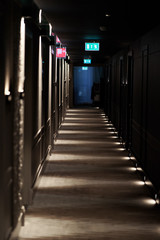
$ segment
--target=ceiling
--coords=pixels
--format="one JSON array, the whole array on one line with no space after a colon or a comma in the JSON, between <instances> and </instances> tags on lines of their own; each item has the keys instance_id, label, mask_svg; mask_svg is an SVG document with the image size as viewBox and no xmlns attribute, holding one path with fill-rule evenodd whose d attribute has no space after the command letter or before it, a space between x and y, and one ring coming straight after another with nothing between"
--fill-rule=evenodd
<instances>
[{"instance_id":1,"label":"ceiling","mask_svg":"<svg viewBox=\"0 0 160 240\"><path fill-rule=\"evenodd\" d=\"M87 0L81 0L77 1L69 0L35 0L35 2L44 12L48 20L53 25L53 30L58 36L62 42L63 46L67 47L67 51L73 63L78 64L82 63L84 56L92 56L92 63L102 63L109 57L126 46L131 42L148 31L159 23L159 10L158 1L152 0L152 6L151 1L123 0L99 0L95 1ZM85 41L100 41L100 52L85 52Z\"/></svg>"}]
</instances>

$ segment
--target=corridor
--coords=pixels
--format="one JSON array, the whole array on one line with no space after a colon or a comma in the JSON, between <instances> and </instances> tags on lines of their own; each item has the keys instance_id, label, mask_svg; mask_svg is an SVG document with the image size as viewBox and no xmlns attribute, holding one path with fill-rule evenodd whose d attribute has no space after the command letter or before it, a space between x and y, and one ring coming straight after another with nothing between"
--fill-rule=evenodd
<instances>
[{"instance_id":1,"label":"corridor","mask_svg":"<svg viewBox=\"0 0 160 240\"><path fill-rule=\"evenodd\" d=\"M50 156L46 160L43 170L37 184L37 188L32 204L28 209L25 218L25 226L20 229L19 240L29 240L34 239L45 240L78 240L82 239L89 240L117 240L121 239L126 240L160 240L160 215L159 208L156 203L146 185L142 180L141 169L136 167L134 158L129 159L128 152L124 149L117 136L114 127L100 108L75 108L67 110L65 118L60 127L57 138Z\"/></svg>"}]
</instances>

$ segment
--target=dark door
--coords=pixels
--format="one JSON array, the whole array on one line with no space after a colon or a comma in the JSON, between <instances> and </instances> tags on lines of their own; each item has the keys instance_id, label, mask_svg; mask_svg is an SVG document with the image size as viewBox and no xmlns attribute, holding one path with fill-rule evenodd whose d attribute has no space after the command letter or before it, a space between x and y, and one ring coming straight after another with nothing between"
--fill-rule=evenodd
<instances>
[{"instance_id":1,"label":"dark door","mask_svg":"<svg viewBox=\"0 0 160 240\"><path fill-rule=\"evenodd\" d=\"M127 150L131 151L132 141L132 102L133 86L133 58L131 52L128 56L127 65L127 77L128 93L128 99L127 116L127 135L126 146Z\"/></svg>"},{"instance_id":2,"label":"dark door","mask_svg":"<svg viewBox=\"0 0 160 240\"><path fill-rule=\"evenodd\" d=\"M127 99L128 93L128 89L126 77L125 73L126 65L126 58L121 58L120 61L120 113L119 122L120 120L119 127L119 138L120 136L122 141L126 146L127 136L127 107L128 97Z\"/></svg>"},{"instance_id":3,"label":"dark door","mask_svg":"<svg viewBox=\"0 0 160 240\"><path fill-rule=\"evenodd\" d=\"M122 56L120 59L119 73L120 79L120 94L119 109L119 129L118 134L120 138L122 138L123 122L123 110L124 112L123 107L124 107L123 105L123 101L124 95L123 97L124 91L124 61Z\"/></svg>"},{"instance_id":4,"label":"dark door","mask_svg":"<svg viewBox=\"0 0 160 240\"><path fill-rule=\"evenodd\" d=\"M42 39L42 142L41 161L43 161L44 160L46 156L49 143L49 131L48 112L48 97L49 79L49 52L48 41L45 37L43 38Z\"/></svg>"},{"instance_id":5,"label":"dark door","mask_svg":"<svg viewBox=\"0 0 160 240\"><path fill-rule=\"evenodd\" d=\"M145 46L142 51L142 77L141 94L141 154L140 158L144 167L144 169L147 161L147 123L148 99L148 46Z\"/></svg>"},{"instance_id":6,"label":"dark door","mask_svg":"<svg viewBox=\"0 0 160 240\"><path fill-rule=\"evenodd\" d=\"M58 130L59 116L58 112L59 108L58 105L59 107L59 100L58 102L59 97L59 93L58 82L58 68L57 70L58 66L57 68L58 60L56 59L56 55L54 59L55 63L55 72L56 70L54 77L55 77L54 84L54 97L53 95L54 101L54 109L55 115L54 113L55 117L55 129L54 136L56 137Z\"/></svg>"},{"instance_id":7,"label":"dark door","mask_svg":"<svg viewBox=\"0 0 160 240\"><path fill-rule=\"evenodd\" d=\"M57 118L58 124L58 128L60 124L60 87L61 89L60 80L61 76L60 71L60 59L57 59L57 110L56 108L58 115L57 113L58 119Z\"/></svg>"},{"instance_id":8,"label":"dark door","mask_svg":"<svg viewBox=\"0 0 160 240\"><path fill-rule=\"evenodd\" d=\"M105 69L105 103L104 107L106 115L110 118L109 119L111 118L111 88L112 72L112 68L111 64L108 64Z\"/></svg>"},{"instance_id":9,"label":"dark door","mask_svg":"<svg viewBox=\"0 0 160 240\"><path fill-rule=\"evenodd\" d=\"M109 120L111 117L111 96L112 98L111 94L112 90L111 92L112 86L112 66L113 65L109 64L108 75L107 83L108 87L107 86L108 94L108 99L107 103L108 107L107 105Z\"/></svg>"}]
</instances>

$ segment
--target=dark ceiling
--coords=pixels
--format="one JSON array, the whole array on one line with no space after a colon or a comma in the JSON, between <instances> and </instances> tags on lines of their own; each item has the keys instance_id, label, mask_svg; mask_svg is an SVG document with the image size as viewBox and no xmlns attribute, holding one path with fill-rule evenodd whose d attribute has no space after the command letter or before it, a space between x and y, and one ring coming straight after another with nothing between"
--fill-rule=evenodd
<instances>
[{"instance_id":1,"label":"dark ceiling","mask_svg":"<svg viewBox=\"0 0 160 240\"><path fill-rule=\"evenodd\" d=\"M72 1L74 0L35 0L35 2L44 12L48 20L53 25L53 30L59 37L63 45L67 47L67 51L71 59L75 63L81 63L84 56L92 55L93 63L100 63L106 61L104 60L119 50L126 46L131 42L148 31L159 23L159 6L158 1L124 0L98 0L94 1L86 0ZM86 54L84 49L85 41L91 41L89 40L100 41L100 52ZM106 16L107 13L110 16Z\"/></svg>"}]
</instances>

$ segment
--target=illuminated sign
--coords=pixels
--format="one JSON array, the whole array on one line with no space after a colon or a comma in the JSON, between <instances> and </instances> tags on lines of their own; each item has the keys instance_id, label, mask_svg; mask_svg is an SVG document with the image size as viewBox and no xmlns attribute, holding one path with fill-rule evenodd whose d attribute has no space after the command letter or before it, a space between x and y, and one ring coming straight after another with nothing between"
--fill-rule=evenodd
<instances>
[{"instance_id":1,"label":"illuminated sign","mask_svg":"<svg viewBox=\"0 0 160 240\"><path fill-rule=\"evenodd\" d=\"M88 70L88 67L82 67L82 70Z\"/></svg>"},{"instance_id":2,"label":"illuminated sign","mask_svg":"<svg viewBox=\"0 0 160 240\"><path fill-rule=\"evenodd\" d=\"M66 58L66 48L56 48L56 57L59 58Z\"/></svg>"},{"instance_id":3,"label":"illuminated sign","mask_svg":"<svg viewBox=\"0 0 160 240\"><path fill-rule=\"evenodd\" d=\"M84 64L91 64L91 59L84 59Z\"/></svg>"},{"instance_id":4,"label":"illuminated sign","mask_svg":"<svg viewBox=\"0 0 160 240\"><path fill-rule=\"evenodd\" d=\"M59 40L58 36L56 36L56 43L61 43L60 38Z\"/></svg>"},{"instance_id":5,"label":"illuminated sign","mask_svg":"<svg viewBox=\"0 0 160 240\"><path fill-rule=\"evenodd\" d=\"M85 51L99 51L100 49L100 44L98 43L85 43Z\"/></svg>"}]
</instances>

